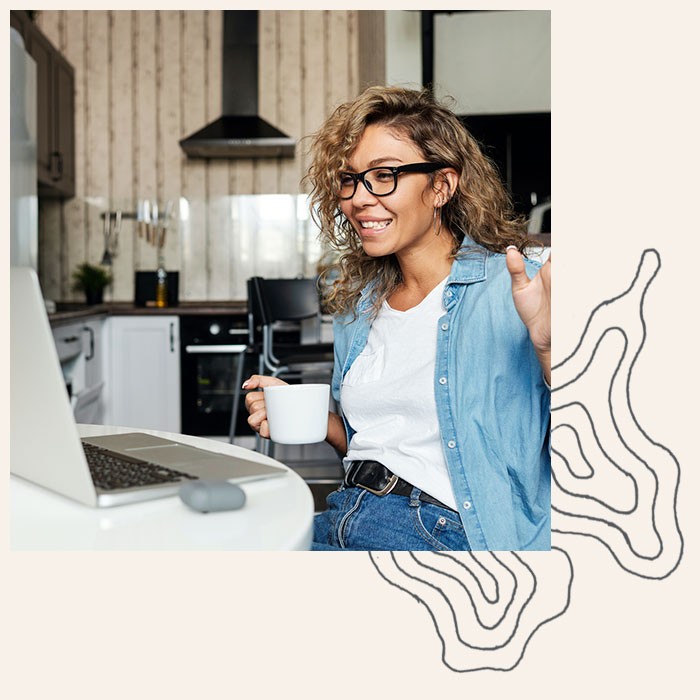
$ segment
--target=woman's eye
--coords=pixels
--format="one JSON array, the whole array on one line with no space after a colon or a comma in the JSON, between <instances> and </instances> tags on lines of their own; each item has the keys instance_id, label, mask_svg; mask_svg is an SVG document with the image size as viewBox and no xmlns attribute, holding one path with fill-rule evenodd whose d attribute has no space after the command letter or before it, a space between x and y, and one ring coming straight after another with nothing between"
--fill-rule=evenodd
<instances>
[{"instance_id":1,"label":"woman's eye","mask_svg":"<svg viewBox=\"0 0 700 700\"><path fill-rule=\"evenodd\" d=\"M393 175L392 171L388 170L380 170L374 172L374 178L379 182L385 182L383 183L389 182L393 180Z\"/></svg>"},{"instance_id":2,"label":"woman's eye","mask_svg":"<svg viewBox=\"0 0 700 700\"><path fill-rule=\"evenodd\" d=\"M345 173L347 174L341 174L340 177L340 182L341 186L352 186L354 182L354 177L353 179L352 175Z\"/></svg>"}]
</instances>

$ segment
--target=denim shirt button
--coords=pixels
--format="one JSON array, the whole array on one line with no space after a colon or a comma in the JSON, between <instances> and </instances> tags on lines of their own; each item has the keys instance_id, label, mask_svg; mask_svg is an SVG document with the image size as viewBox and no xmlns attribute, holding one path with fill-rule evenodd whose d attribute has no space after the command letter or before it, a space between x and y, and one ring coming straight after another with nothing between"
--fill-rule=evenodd
<instances>
[{"instance_id":1,"label":"denim shirt button","mask_svg":"<svg viewBox=\"0 0 700 700\"><path fill-rule=\"evenodd\" d=\"M439 378L439 382L441 385L445 385L447 382L447 378L443 376Z\"/></svg>"},{"instance_id":2,"label":"denim shirt button","mask_svg":"<svg viewBox=\"0 0 700 700\"><path fill-rule=\"evenodd\" d=\"M470 501L465 501L463 504L463 508L468 510L469 509L473 506L472 505Z\"/></svg>"},{"instance_id":3,"label":"denim shirt button","mask_svg":"<svg viewBox=\"0 0 700 700\"><path fill-rule=\"evenodd\" d=\"M452 448L451 449L456 447L456 441L452 440L450 440L447 444L448 448Z\"/></svg>"},{"instance_id":4,"label":"denim shirt button","mask_svg":"<svg viewBox=\"0 0 700 700\"><path fill-rule=\"evenodd\" d=\"M449 324L446 322L442 324L441 327L442 330L447 330L449 328Z\"/></svg>"}]
</instances>

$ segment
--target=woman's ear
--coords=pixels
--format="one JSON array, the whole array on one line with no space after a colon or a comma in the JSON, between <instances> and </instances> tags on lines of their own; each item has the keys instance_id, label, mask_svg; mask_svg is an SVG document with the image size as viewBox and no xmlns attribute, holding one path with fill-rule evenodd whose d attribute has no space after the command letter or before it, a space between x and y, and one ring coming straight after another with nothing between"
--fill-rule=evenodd
<instances>
[{"instance_id":1,"label":"woman's ear","mask_svg":"<svg viewBox=\"0 0 700 700\"><path fill-rule=\"evenodd\" d=\"M445 168L439 172L435 180L433 189L435 193L434 207L441 207L445 205L453 195L457 188L459 177L457 171L452 168Z\"/></svg>"}]
</instances>

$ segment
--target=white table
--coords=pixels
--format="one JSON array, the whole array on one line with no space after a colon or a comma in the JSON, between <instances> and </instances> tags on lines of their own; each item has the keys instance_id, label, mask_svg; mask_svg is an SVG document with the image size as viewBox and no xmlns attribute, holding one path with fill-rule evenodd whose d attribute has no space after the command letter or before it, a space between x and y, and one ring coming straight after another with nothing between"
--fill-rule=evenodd
<instances>
[{"instance_id":1,"label":"white table","mask_svg":"<svg viewBox=\"0 0 700 700\"><path fill-rule=\"evenodd\" d=\"M243 508L233 511L203 514L190 509L177 496L108 508L92 508L57 494L13 475L10 483L11 545L12 550L309 550L312 538L314 504L310 489L296 473L270 457L231 444L190 436L142 429L138 430L195 446L283 467L288 471L284 476L242 484L248 498ZM134 431L133 428L78 424L81 437Z\"/></svg>"}]
</instances>

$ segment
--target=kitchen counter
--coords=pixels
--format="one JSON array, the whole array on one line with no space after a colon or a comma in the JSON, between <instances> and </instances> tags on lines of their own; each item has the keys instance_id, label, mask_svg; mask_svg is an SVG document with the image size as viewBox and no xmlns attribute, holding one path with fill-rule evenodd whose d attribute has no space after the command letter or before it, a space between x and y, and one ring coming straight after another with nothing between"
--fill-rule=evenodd
<instances>
[{"instance_id":1,"label":"kitchen counter","mask_svg":"<svg viewBox=\"0 0 700 700\"><path fill-rule=\"evenodd\" d=\"M119 315L216 315L226 314L238 315L247 313L247 301L187 301L175 306L161 308L136 306L130 302L109 302L97 305L92 305L70 302L56 302L56 312L49 314L49 320L52 326L78 320L82 318L98 316Z\"/></svg>"}]
</instances>

